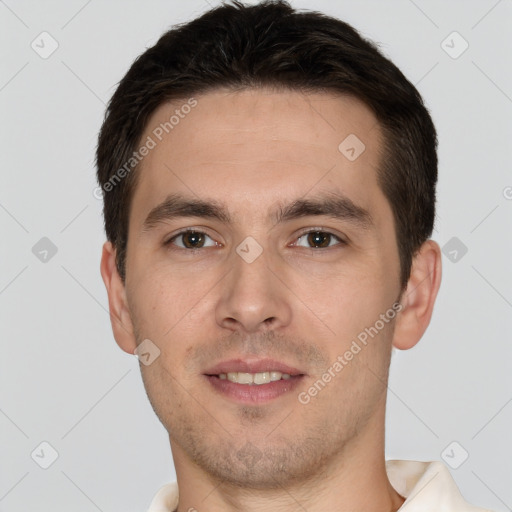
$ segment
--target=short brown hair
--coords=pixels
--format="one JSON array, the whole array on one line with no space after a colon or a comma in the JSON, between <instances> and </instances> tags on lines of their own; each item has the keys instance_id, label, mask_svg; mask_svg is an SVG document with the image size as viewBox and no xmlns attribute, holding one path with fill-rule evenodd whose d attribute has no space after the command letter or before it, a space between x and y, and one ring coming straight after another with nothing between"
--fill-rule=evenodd
<instances>
[{"instance_id":1,"label":"short brown hair","mask_svg":"<svg viewBox=\"0 0 512 512\"><path fill-rule=\"evenodd\" d=\"M317 12L295 10L285 0L267 0L251 7L235 0L211 10L190 22L178 26L165 33L155 45L138 57L120 83L109 103L99 137L96 156L98 182L103 191L105 228L107 237L116 248L116 262L120 276L124 281L129 214L137 173L132 171L120 180L117 172L133 157L150 116L161 104L221 88L235 89L266 87L306 92L338 92L359 98L376 114L385 138L378 174L378 182L393 211L400 261L402 290L410 277L412 258L423 242L431 236L434 224L437 174L437 137L435 127L419 93L394 64L382 54L375 43L364 39L347 23Z\"/></svg>"}]
</instances>

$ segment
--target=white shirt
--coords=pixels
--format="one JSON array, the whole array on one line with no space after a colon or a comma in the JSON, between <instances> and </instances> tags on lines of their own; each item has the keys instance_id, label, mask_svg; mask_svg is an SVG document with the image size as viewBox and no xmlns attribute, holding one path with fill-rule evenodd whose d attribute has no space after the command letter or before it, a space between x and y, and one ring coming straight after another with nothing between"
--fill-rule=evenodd
<instances>
[{"instance_id":1,"label":"white shirt","mask_svg":"<svg viewBox=\"0 0 512 512\"><path fill-rule=\"evenodd\" d=\"M463 499L447 467L439 461L429 462L398 460L388 460L385 465L390 483L398 493L407 499L399 509L402 512L491 512L488 510L472 506ZM174 512L178 505L178 484L174 482L161 488L153 499L148 512Z\"/></svg>"}]
</instances>

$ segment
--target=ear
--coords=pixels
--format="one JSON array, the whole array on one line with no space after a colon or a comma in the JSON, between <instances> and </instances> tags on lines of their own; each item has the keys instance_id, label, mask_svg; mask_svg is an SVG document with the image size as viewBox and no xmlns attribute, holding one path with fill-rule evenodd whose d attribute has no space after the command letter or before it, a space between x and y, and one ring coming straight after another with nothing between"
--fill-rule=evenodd
<instances>
[{"instance_id":1,"label":"ear","mask_svg":"<svg viewBox=\"0 0 512 512\"><path fill-rule=\"evenodd\" d=\"M113 332L116 342L122 350L130 354L134 354L134 351L137 346L126 296L125 286L118 272L116 262L116 252L111 242L105 242L103 248L100 269L101 274L108 294L110 317Z\"/></svg>"},{"instance_id":2,"label":"ear","mask_svg":"<svg viewBox=\"0 0 512 512\"><path fill-rule=\"evenodd\" d=\"M393 346L398 349L405 350L414 347L424 334L430 322L436 297L441 283L441 251L439 246L434 240L426 240L414 257L412 263L411 274L406 289L402 294L401 301L403 308L397 318L393 340Z\"/></svg>"}]
</instances>

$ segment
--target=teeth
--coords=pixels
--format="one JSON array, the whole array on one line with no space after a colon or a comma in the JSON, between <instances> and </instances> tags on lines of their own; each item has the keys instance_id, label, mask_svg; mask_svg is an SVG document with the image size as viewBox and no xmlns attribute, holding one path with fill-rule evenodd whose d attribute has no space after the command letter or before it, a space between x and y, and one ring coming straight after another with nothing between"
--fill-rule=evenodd
<instances>
[{"instance_id":1,"label":"teeth","mask_svg":"<svg viewBox=\"0 0 512 512\"><path fill-rule=\"evenodd\" d=\"M243 373L239 372L236 378L236 382L240 383L241 384L252 384L253 382L253 375L252 375L248 373ZM229 379L229 375L228 373L228 377Z\"/></svg>"},{"instance_id":2,"label":"teeth","mask_svg":"<svg viewBox=\"0 0 512 512\"><path fill-rule=\"evenodd\" d=\"M283 373L276 371L269 372L253 373L237 372L230 372L226 374L219 374L218 377L222 380L228 380L234 383L253 385L252 384L260 385L284 379L286 380L291 378L290 374Z\"/></svg>"},{"instance_id":3,"label":"teeth","mask_svg":"<svg viewBox=\"0 0 512 512\"><path fill-rule=\"evenodd\" d=\"M270 373L268 372L264 372L262 373L258 373L254 374L253 379L253 383L259 385L264 384L270 382Z\"/></svg>"},{"instance_id":4,"label":"teeth","mask_svg":"<svg viewBox=\"0 0 512 512\"><path fill-rule=\"evenodd\" d=\"M271 381L275 381L280 380L282 376L281 372L273 371L271 372L270 373L270 379Z\"/></svg>"}]
</instances>

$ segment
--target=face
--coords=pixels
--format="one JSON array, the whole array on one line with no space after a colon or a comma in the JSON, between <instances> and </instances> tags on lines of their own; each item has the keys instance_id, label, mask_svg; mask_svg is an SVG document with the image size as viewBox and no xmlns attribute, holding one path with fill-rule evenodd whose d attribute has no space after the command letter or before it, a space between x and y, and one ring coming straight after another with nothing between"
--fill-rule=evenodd
<instances>
[{"instance_id":1,"label":"face","mask_svg":"<svg viewBox=\"0 0 512 512\"><path fill-rule=\"evenodd\" d=\"M378 437L383 426L386 385L396 311L392 308L400 294L398 251L391 208L376 182L382 134L372 111L354 98L321 93L311 94L249 90L235 93L221 90L198 96L194 108L181 108L187 102L162 105L153 115L141 140L151 137L156 143L142 162L131 207L126 267L126 299L137 344L148 338L161 353L150 365L141 365L145 386L153 407L169 434L175 461L194 465L216 478L239 485L258 488L279 486L325 468L360 440ZM181 114L168 134L157 130L178 110Z\"/></svg>"}]
</instances>

